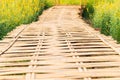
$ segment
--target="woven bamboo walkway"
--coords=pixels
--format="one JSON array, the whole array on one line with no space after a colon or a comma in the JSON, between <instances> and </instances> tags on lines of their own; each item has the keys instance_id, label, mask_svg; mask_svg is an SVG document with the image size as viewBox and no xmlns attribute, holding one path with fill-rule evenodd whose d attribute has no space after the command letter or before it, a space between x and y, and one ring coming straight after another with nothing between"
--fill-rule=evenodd
<instances>
[{"instance_id":1,"label":"woven bamboo walkway","mask_svg":"<svg viewBox=\"0 0 120 80\"><path fill-rule=\"evenodd\" d=\"M0 55L1 53L0 60L0 80L120 80L120 60L119 51L107 42L98 34L87 24L82 20L78 14L79 12L79 6L56 6L47 10L40 16L40 20L31 24L27 25L23 25L19 27L10 33L6 37L4 40L0 41Z\"/></svg>"}]
</instances>

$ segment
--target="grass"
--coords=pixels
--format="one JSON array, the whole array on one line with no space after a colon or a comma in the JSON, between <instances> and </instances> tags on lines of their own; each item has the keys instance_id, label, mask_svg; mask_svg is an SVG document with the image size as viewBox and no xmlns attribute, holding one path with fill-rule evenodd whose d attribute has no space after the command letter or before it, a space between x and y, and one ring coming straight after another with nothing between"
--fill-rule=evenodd
<instances>
[{"instance_id":1,"label":"grass","mask_svg":"<svg viewBox=\"0 0 120 80\"><path fill-rule=\"evenodd\" d=\"M44 8L45 4L44 5L45 1L46 0L0 0L0 7L1 5L0 12L0 39L4 38L2 37L4 36L9 32L15 28L17 28L15 27L21 24L25 24L33 22L31 21L36 21L38 16L40 15L38 14L41 14Z\"/></svg>"},{"instance_id":2,"label":"grass","mask_svg":"<svg viewBox=\"0 0 120 80\"><path fill-rule=\"evenodd\" d=\"M119 44L120 42L120 4L119 6L120 0L96 0L98 1L92 0L88 0L88 2L87 2L83 11L83 17L91 22L91 23L94 27L95 28L100 28L102 34L104 34L108 36L109 35L111 35L114 39L118 41Z\"/></svg>"}]
</instances>

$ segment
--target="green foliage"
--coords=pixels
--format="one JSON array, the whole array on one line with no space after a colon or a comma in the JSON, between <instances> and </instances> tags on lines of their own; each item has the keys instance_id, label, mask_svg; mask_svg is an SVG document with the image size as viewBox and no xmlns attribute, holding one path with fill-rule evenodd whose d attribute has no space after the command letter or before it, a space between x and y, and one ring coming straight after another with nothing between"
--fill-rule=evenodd
<instances>
[{"instance_id":1,"label":"green foliage","mask_svg":"<svg viewBox=\"0 0 120 80\"><path fill-rule=\"evenodd\" d=\"M100 0L102 1L98 0L99 1L95 0L88 0L87 4L85 6L83 13L83 17L90 20L95 28L100 28L101 32L102 33L106 35L110 35L116 40L119 42L120 42L120 4L119 6L120 0Z\"/></svg>"},{"instance_id":2,"label":"green foliage","mask_svg":"<svg viewBox=\"0 0 120 80\"><path fill-rule=\"evenodd\" d=\"M103 14L102 16L101 29L101 33L106 35L110 35L110 30L111 24L110 26L111 16L107 13Z\"/></svg>"},{"instance_id":3,"label":"green foliage","mask_svg":"<svg viewBox=\"0 0 120 80\"><path fill-rule=\"evenodd\" d=\"M92 19L94 12L94 8L92 4L88 3L87 3L85 8L84 8L82 16L86 19Z\"/></svg>"},{"instance_id":4,"label":"green foliage","mask_svg":"<svg viewBox=\"0 0 120 80\"><path fill-rule=\"evenodd\" d=\"M53 6L54 4L54 0L45 0L45 9L46 9Z\"/></svg>"},{"instance_id":5,"label":"green foliage","mask_svg":"<svg viewBox=\"0 0 120 80\"><path fill-rule=\"evenodd\" d=\"M111 25L111 31L110 29L111 33L111 34L115 40L116 40L120 43L120 12L116 12L119 13L119 14L114 15L112 16Z\"/></svg>"}]
</instances>

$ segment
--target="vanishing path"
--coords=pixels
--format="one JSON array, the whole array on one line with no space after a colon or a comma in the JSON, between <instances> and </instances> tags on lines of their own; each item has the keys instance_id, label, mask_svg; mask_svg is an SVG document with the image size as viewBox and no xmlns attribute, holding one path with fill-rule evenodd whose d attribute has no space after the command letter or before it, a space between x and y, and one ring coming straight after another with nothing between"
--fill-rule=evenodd
<instances>
[{"instance_id":1,"label":"vanishing path","mask_svg":"<svg viewBox=\"0 0 120 80\"><path fill-rule=\"evenodd\" d=\"M28 25L24 25L18 28L9 34L4 40L0 42L0 49L1 53L0 60L0 80L120 80L120 59L119 52L113 47L109 44L97 34L92 30L93 29L81 19L80 18L78 14L79 12L79 7L77 6L56 6L52 8L51 8L43 13L40 17L39 21Z\"/></svg>"}]
</instances>

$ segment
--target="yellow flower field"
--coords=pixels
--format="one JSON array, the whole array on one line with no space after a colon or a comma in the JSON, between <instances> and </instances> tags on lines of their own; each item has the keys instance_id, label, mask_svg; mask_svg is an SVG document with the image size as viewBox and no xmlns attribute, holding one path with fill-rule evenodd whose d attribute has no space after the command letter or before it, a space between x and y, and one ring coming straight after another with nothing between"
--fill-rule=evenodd
<instances>
[{"instance_id":1,"label":"yellow flower field","mask_svg":"<svg viewBox=\"0 0 120 80\"><path fill-rule=\"evenodd\" d=\"M45 3L44 5L45 0L0 0L0 39L10 31L18 25L23 24L29 23L33 21L36 21L37 17L42 11L44 9Z\"/></svg>"}]
</instances>

